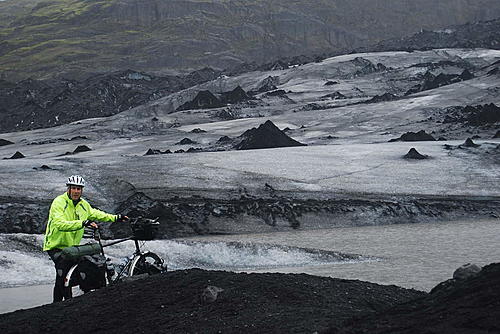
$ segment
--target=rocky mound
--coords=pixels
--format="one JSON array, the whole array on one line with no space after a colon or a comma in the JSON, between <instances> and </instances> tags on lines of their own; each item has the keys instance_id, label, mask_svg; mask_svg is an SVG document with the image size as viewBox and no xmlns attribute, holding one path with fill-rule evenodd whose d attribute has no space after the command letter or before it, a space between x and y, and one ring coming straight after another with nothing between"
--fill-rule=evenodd
<instances>
[{"instance_id":1,"label":"rocky mound","mask_svg":"<svg viewBox=\"0 0 500 334\"><path fill-rule=\"evenodd\" d=\"M206 109L217 108L225 105L212 93L208 90L204 90L199 92L194 99L183 104L176 109L178 111L196 109Z\"/></svg>"},{"instance_id":2,"label":"rocky mound","mask_svg":"<svg viewBox=\"0 0 500 334\"><path fill-rule=\"evenodd\" d=\"M434 141L436 140L432 135L428 134L423 130L421 130L417 132L408 132L404 134L399 138L389 140L389 142L403 141L407 142L420 141Z\"/></svg>"},{"instance_id":3,"label":"rocky mound","mask_svg":"<svg viewBox=\"0 0 500 334\"><path fill-rule=\"evenodd\" d=\"M480 126L492 126L496 124L494 123L500 122L500 107L496 106L493 102L489 104L472 106L468 105L464 107L458 106L449 107L445 109L445 112L442 123L464 123L465 125Z\"/></svg>"},{"instance_id":4,"label":"rocky mound","mask_svg":"<svg viewBox=\"0 0 500 334\"><path fill-rule=\"evenodd\" d=\"M471 79L475 77L466 69L460 74L447 74L441 73L436 76L429 72L425 73L423 82L409 89L404 95L408 95L419 92L434 89L443 86L448 85L459 82Z\"/></svg>"},{"instance_id":5,"label":"rocky mound","mask_svg":"<svg viewBox=\"0 0 500 334\"><path fill-rule=\"evenodd\" d=\"M4 146L14 144L13 142L3 139L0 139L0 146Z\"/></svg>"},{"instance_id":6,"label":"rocky mound","mask_svg":"<svg viewBox=\"0 0 500 334\"><path fill-rule=\"evenodd\" d=\"M25 158L25 157L21 152L17 151L9 158L7 159L18 159Z\"/></svg>"},{"instance_id":7,"label":"rocky mound","mask_svg":"<svg viewBox=\"0 0 500 334\"><path fill-rule=\"evenodd\" d=\"M404 156L405 159L426 159L430 158L426 155L423 155L418 152L415 148L411 148L407 154L405 155Z\"/></svg>"},{"instance_id":8,"label":"rocky mound","mask_svg":"<svg viewBox=\"0 0 500 334\"><path fill-rule=\"evenodd\" d=\"M282 147L307 146L291 138L278 128L269 120L257 128L253 128L245 132L235 140L240 141L232 147L235 149L240 150L275 148Z\"/></svg>"},{"instance_id":9,"label":"rocky mound","mask_svg":"<svg viewBox=\"0 0 500 334\"><path fill-rule=\"evenodd\" d=\"M462 333L466 334L483 333L500 333L500 264L496 263L484 267L477 275L473 275L467 279L457 280L443 288L434 290L431 294L407 303L396 306L386 311L355 318L334 327L324 333L338 334L363 333L377 334L388 333L409 334L432 333L449 334Z\"/></svg>"},{"instance_id":10,"label":"rocky mound","mask_svg":"<svg viewBox=\"0 0 500 334\"><path fill-rule=\"evenodd\" d=\"M338 324L356 315L382 312L387 308L425 295L425 293L392 286L385 286L361 281L319 277L302 274L251 274L193 269L172 272L126 283L122 283L67 301L0 315L0 332L4 334L17 333L51 333L55 331L73 333L219 333L310 333L327 329L329 324Z\"/></svg>"}]
</instances>

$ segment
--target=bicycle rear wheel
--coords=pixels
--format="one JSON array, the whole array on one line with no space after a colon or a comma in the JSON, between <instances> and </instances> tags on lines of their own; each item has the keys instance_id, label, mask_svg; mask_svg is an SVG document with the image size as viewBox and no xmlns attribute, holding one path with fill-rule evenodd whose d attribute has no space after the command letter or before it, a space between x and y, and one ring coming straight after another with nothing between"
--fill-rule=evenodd
<instances>
[{"instance_id":1,"label":"bicycle rear wheel","mask_svg":"<svg viewBox=\"0 0 500 334\"><path fill-rule=\"evenodd\" d=\"M80 287L80 277L77 263L70 268L70 269L66 275L65 278L64 283L65 295L65 299L72 298L83 295L85 292Z\"/></svg>"},{"instance_id":2,"label":"bicycle rear wheel","mask_svg":"<svg viewBox=\"0 0 500 334\"><path fill-rule=\"evenodd\" d=\"M163 260L156 254L151 252L147 252L142 254L135 256L132 261L129 270L129 276L145 274L151 275L161 273L167 270L166 266Z\"/></svg>"}]
</instances>

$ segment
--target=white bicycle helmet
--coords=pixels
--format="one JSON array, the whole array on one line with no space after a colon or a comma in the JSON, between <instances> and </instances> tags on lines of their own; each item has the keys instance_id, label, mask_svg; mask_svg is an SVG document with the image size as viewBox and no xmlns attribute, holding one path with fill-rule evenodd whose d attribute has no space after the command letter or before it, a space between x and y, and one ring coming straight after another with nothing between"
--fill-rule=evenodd
<instances>
[{"instance_id":1,"label":"white bicycle helmet","mask_svg":"<svg viewBox=\"0 0 500 334\"><path fill-rule=\"evenodd\" d=\"M66 183L67 186L73 185L78 186L85 187L85 181L82 176L77 175L73 175L69 177Z\"/></svg>"}]
</instances>

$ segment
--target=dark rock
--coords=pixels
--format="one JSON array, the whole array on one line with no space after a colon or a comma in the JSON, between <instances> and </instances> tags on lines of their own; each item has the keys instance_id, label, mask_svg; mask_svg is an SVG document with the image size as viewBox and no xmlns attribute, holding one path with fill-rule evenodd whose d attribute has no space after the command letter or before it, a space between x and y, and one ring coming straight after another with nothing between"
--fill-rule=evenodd
<instances>
[{"instance_id":1,"label":"dark rock","mask_svg":"<svg viewBox=\"0 0 500 334\"><path fill-rule=\"evenodd\" d=\"M339 92L333 92L335 93L328 94L321 97L321 99L331 99L335 100L342 99L347 99L347 97L341 93Z\"/></svg>"},{"instance_id":2,"label":"dark rock","mask_svg":"<svg viewBox=\"0 0 500 334\"><path fill-rule=\"evenodd\" d=\"M438 141L446 141L447 139L446 138L441 136L441 137L438 138Z\"/></svg>"},{"instance_id":3,"label":"dark rock","mask_svg":"<svg viewBox=\"0 0 500 334\"><path fill-rule=\"evenodd\" d=\"M206 131L201 129L202 128L196 128L190 131L192 133L206 133Z\"/></svg>"},{"instance_id":4,"label":"dark rock","mask_svg":"<svg viewBox=\"0 0 500 334\"><path fill-rule=\"evenodd\" d=\"M217 143L226 143L231 141L231 138L227 136L224 136L220 137L217 141Z\"/></svg>"},{"instance_id":5,"label":"dark rock","mask_svg":"<svg viewBox=\"0 0 500 334\"><path fill-rule=\"evenodd\" d=\"M488 104L481 106L481 105L474 107L468 106L464 109L471 114L468 118L468 124L478 126L478 125L493 124L500 121L500 107L496 106L494 103Z\"/></svg>"},{"instance_id":6,"label":"dark rock","mask_svg":"<svg viewBox=\"0 0 500 334\"><path fill-rule=\"evenodd\" d=\"M500 138L500 131L499 129L493 137L493 139L498 138Z\"/></svg>"},{"instance_id":7,"label":"dark rock","mask_svg":"<svg viewBox=\"0 0 500 334\"><path fill-rule=\"evenodd\" d=\"M441 73L436 76L429 72L424 75L424 81L420 84L413 87L404 94L409 95L418 92L434 89L443 86L448 85L459 82L471 79L475 77L467 70L465 70L460 74L447 74Z\"/></svg>"},{"instance_id":8,"label":"dark rock","mask_svg":"<svg viewBox=\"0 0 500 334\"><path fill-rule=\"evenodd\" d=\"M88 146L84 145L79 145L73 152L74 154L82 152L91 151L91 150Z\"/></svg>"},{"instance_id":9,"label":"dark rock","mask_svg":"<svg viewBox=\"0 0 500 334\"><path fill-rule=\"evenodd\" d=\"M185 103L176 109L178 111L194 109L204 109L219 108L225 105L213 94L209 90L205 90L199 92L193 100Z\"/></svg>"},{"instance_id":10,"label":"dark rock","mask_svg":"<svg viewBox=\"0 0 500 334\"><path fill-rule=\"evenodd\" d=\"M472 140L471 138L467 138L465 142L461 145L459 146L466 147L477 147L481 146L479 144L475 144Z\"/></svg>"},{"instance_id":11,"label":"dark rock","mask_svg":"<svg viewBox=\"0 0 500 334\"><path fill-rule=\"evenodd\" d=\"M21 152L17 151L13 154L15 155L13 155L9 158L7 159L18 159L25 158L25 157Z\"/></svg>"},{"instance_id":12,"label":"dark rock","mask_svg":"<svg viewBox=\"0 0 500 334\"><path fill-rule=\"evenodd\" d=\"M186 153L190 153L201 152L203 149L202 148L198 148L190 147L186 152Z\"/></svg>"},{"instance_id":13,"label":"dark rock","mask_svg":"<svg viewBox=\"0 0 500 334\"><path fill-rule=\"evenodd\" d=\"M232 147L238 150L257 149L298 146L306 146L306 145L294 140L288 136L278 128L269 120L257 128L253 128L247 131L237 138L239 142Z\"/></svg>"},{"instance_id":14,"label":"dark rock","mask_svg":"<svg viewBox=\"0 0 500 334\"><path fill-rule=\"evenodd\" d=\"M161 151L156 149L151 149L151 148L143 155L147 156L150 155L154 155L161 154Z\"/></svg>"},{"instance_id":15,"label":"dark rock","mask_svg":"<svg viewBox=\"0 0 500 334\"><path fill-rule=\"evenodd\" d=\"M453 274L453 279L460 280L466 279L477 275L481 270L481 269L478 265L468 263L458 268Z\"/></svg>"},{"instance_id":16,"label":"dark rock","mask_svg":"<svg viewBox=\"0 0 500 334\"><path fill-rule=\"evenodd\" d=\"M219 118L223 120L230 120L235 119L237 118L237 114L233 110L227 109L222 109L224 110L220 110L215 113L215 117Z\"/></svg>"},{"instance_id":17,"label":"dark rock","mask_svg":"<svg viewBox=\"0 0 500 334\"><path fill-rule=\"evenodd\" d=\"M370 99L365 102L366 103L375 103L387 101L391 101L399 99L399 97L390 93L385 93L381 95L377 95Z\"/></svg>"},{"instance_id":18,"label":"dark rock","mask_svg":"<svg viewBox=\"0 0 500 334\"><path fill-rule=\"evenodd\" d=\"M279 76L268 76L268 77L261 81L258 86L256 91L260 93L278 89L277 88L277 84L278 86L280 83Z\"/></svg>"},{"instance_id":19,"label":"dark rock","mask_svg":"<svg viewBox=\"0 0 500 334\"><path fill-rule=\"evenodd\" d=\"M156 117L153 117L151 120L154 122L158 122L160 120Z\"/></svg>"},{"instance_id":20,"label":"dark rock","mask_svg":"<svg viewBox=\"0 0 500 334\"><path fill-rule=\"evenodd\" d=\"M168 149L162 152L161 150L156 149L152 149L150 148L144 155L145 156L150 155L167 154L173 153L169 150Z\"/></svg>"},{"instance_id":21,"label":"dark rock","mask_svg":"<svg viewBox=\"0 0 500 334\"><path fill-rule=\"evenodd\" d=\"M335 85L339 83L336 81L327 81L324 85L326 86Z\"/></svg>"},{"instance_id":22,"label":"dark rock","mask_svg":"<svg viewBox=\"0 0 500 334\"><path fill-rule=\"evenodd\" d=\"M222 93L220 99L222 103L227 104L233 104L245 101L249 99L251 99L250 98L244 90L239 86L237 86L234 90L227 92Z\"/></svg>"},{"instance_id":23,"label":"dark rock","mask_svg":"<svg viewBox=\"0 0 500 334\"><path fill-rule=\"evenodd\" d=\"M0 139L0 146L4 146L14 144L13 142L3 139Z\"/></svg>"},{"instance_id":24,"label":"dark rock","mask_svg":"<svg viewBox=\"0 0 500 334\"><path fill-rule=\"evenodd\" d=\"M178 145L183 145L196 144L198 143L188 138L183 138L182 140L175 144Z\"/></svg>"},{"instance_id":25,"label":"dark rock","mask_svg":"<svg viewBox=\"0 0 500 334\"><path fill-rule=\"evenodd\" d=\"M435 139L432 135L428 134L423 130L418 131L417 133L413 132L408 132L402 135L400 138L394 139L389 140L389 142L402 141L408 142L417 141L435 141Z\"/></svg>"},{"instance_id":26,"label":"dark rock","mask_svg":"<svg viewBox=\"0 0 500 334\"><path fill-rule=\"evenodd\" d=\"M216 301L219 294L219 293L224 291L224 289L214 286L207 286L203 291L200 297L201 302L204 304L208 304L212 303Z\"/></svg>"},{"instance_id":27,"label":"dark rock","mask_svg":"<svg viewBox=\"0 0 500 334\"><path fill-rule=\"evenodd\" d=\"M407 154L405 155L404 156L405 159L426 159L430 158L426 155L423 155L418 152L415 148L411 148Z\"/></svg>"},{"instance_id":28,"label":"dark rock","mask_svg":"<svg viewBox=\"0 0 500 334\"><path fill-rule=\"evenodd\" d=\"M286 91L281 89L280 90L276 90L269 92L266 93L265 96L286 96Z\"/></svg>"},{"instance_id":29,"label":"dark rock","mask_svg":"<svg viewBox=\"0 0 500 334\"><path fill-rule=\"evenodd\" d=\"M54 169L46 165L42 165L40 168L34 167L33 168L33 169L38 170L50 170Z\"/></svg>"},{"instance_id":30,"label":"dark rock","mask_svg":"<svg viewBox=\"0 0 500 334\"><path fill-rule=\"evenodd\" d=\"M185 153L185 150L181 149L174 151L174 153Z\"/></svg>"}]
</instances>

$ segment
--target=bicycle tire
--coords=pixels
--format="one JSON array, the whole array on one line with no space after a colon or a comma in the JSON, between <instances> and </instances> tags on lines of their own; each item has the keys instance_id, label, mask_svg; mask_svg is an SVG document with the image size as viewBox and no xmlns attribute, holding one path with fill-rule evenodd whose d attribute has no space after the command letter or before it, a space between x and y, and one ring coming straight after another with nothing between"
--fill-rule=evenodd
<instances>
[{"instance_id":1,"label":"bicycle tire","mask_svg":"<svg viewBox=\"0 0 500 334\"><path fill-rule=\"evenodd\" d=\"M82 295L86 292L80 288L79 284L80 278L78 277L79 271L77 270L78 264L74 264L67 273L65 277L64 283L65 297L67 299L77 297Z\"/></svg>"},{"instance_id":2,"label":"bicycle tire","mask_svg":"<svg viewBox=\"0 0 500 334\"><path fill-rule=\"evenodd\" d=\"M166 266L164 263L163 259L156 254L151 252L146 252L136 256L132 259L129 270L128 274L131 276L145 274L152 275L161 273L166 271Z\"/></svg>"}]
</instances>

